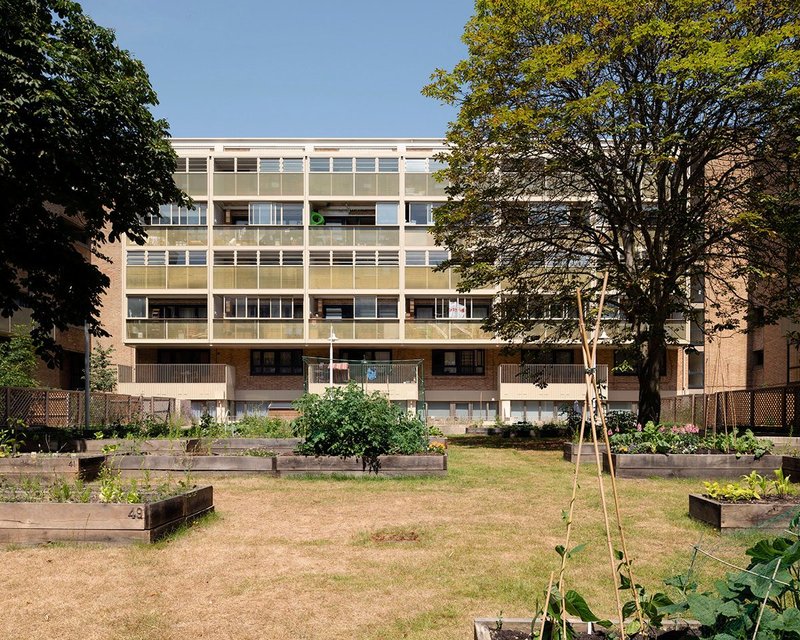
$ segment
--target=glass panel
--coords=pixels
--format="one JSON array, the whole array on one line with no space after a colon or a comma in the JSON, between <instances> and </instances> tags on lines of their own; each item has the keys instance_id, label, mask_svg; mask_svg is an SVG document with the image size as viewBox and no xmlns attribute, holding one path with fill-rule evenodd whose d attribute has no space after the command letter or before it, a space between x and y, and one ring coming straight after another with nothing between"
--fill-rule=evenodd
<instances>
[{"instance_id":1,"label":"glass panel","mask_svg":"<svg viewBox=\"0 0 800 640\"><path fill-rule=\"evenodd\" d=\"M245 173L243 174L236 174L235 178L236 190L236 195L258 195L258 175L254 173L252 174Z\"/></svg>"},{"instance_id":2,"label":"glass panel","mask_svg":"<svg viewBox=\"0 0 800 640\"><path fill-rule=\"evenodd\" d=\"M127 315L128 318L146 318L146 298L142 297L129 297L127 301L128 302L127 307L128 308Z\"/></svg>"},{"instance_id":3,"label":"glass panel","mask_svg":"<svg viewBox=\"0 0 800 640\"><path fill-rule=\"evenodd\" d=\"M309 177L309 194L313 196L331 195L331 174L311 174Z\"/></svg>"},{"instance_id":4,"label":"glass panel","mask_svg":"<svg viewBox=\"0 0 800 640\"><path fill-rule=\"evenodd\" d=\"M427 163L427 159L405 159L405 171L408 173L426 173L428 169Z\"/></svg>"},{"instance_id":5,"label":"glass panel","mask_svg":"<svg viewBox=\"0 0 800 640\"><path fill-rule=\"evenodd\" d=\"M384 196L399 196L399 174L395 173L393 174L379 174L377 177L377 195Z\"/></svg>"},{"instance_id":6,"label":"glass panel","mask_svg":"<svg viewBox=\"0 0 800 640\"><path fill-rule=\"evenodd\" d=\"M354 190L353 173L340 173L331 175L331 195L338 196L348 196L354 194Z\"/></svg>"},{"instance_id":7,"label":"glass panel","mask_svg":"<svg viewBox=\"0 0 800 640\"><path fill-rule=\"evenodd\" d=\"M373 196L377 195L377 174L355 174L354 185L354 195L361 196Z\"/></svg>"},{"instance_id":8,"label":"glass panel","mask_svg":"<svg viewBox=\"0 0 800 640\"><path fill-rule=\"evenodd\" d=\"M398 223L398 209L399 203L388 202L390 203L382 202L376 203L376 225L394 225Z\"/></svg>"},{"instance_id":9,"label":"glass panel","mask_svg":"<svg viewBox=\"0 0 800 640\"><path fill-rule=\"evenodd\" d=\"M409 174L407 173L405 177L405 196L424 196L428 195L427 190L427 174Z\"/></svg>"},{"instance_id":10,"label":"glass panel","mask_svg":"<svg viewBox=\"0 0 800 640\"><path fill-rule=\"evenodd\" d=\"M432 209L430 203L408 203L408 215L407 220L409 224L427 225L432 223Z\"/></svg>"},{"instance_id":11,"label":"glass panel","mask_svg":"<svg viewBox=\"0 0 800 640\"><path fill-rule=\"evenodd\" d=\"M373 296L356 296L354 302L354 316L357 318L376 318L376 298Z\"/></svg>"},{"instance_id":12,"label":"glass panel","mask_svg":"<svg viewBox=\"0 0 800 640\"><path fill-rule=\"evenodd\" d=\"M353 158L333 158L333 164L332 168L333 172L338 172L349 173L353 172Z\"/></svg>"},{"instance_id":13,"label":"glass panel","mask_svg":"<svg viewBox=\"0 0 800 640\"><path fill-rule=\"evenodd\" d=\"M271 159L262 158L260 161L260 166L259 170L262 172L269 172L276 173L280 172L280 159L276 158L269 158Z\"/></svg>"},{"instance_id":14,"label":"glass panel","mask_svg":"<svg viewBox=\"0 0 800 640\"><path fill-rule=\"evenodd\" d=\"M398 172L399 168L399 158L379 158L378 160L379 172L385 172L394 173Z\"/></svg>"},{"instance_id":15,"label":"glass panel","mask_svg":"<svg viewBox=\"0 0 800 640\"><path fill-rule=\"evenodd\" d=\"M310 167L310 172L330 172L330 158L326 157L313 157L309 159Z\"/></svg>"},{"instance_id":16,"label":"glass panel","mask_svg":"<svg viewBox=\"0 0 800 640\"><path fill-rule=\"evenodd\" d=\"M374 158L356 158L356 172L365 172L370 173L375 172L376 159Z\"/></svg>"},{"instance_id":17,"label":"glass panel","mask_svg":"<svg viewBox=\"0 0 800 640\"><path fill-rule=\"evenodd\" d=\"M286 172L303 173L303 158L283 158L283 171Z\"/></svg>"}]
</instances>

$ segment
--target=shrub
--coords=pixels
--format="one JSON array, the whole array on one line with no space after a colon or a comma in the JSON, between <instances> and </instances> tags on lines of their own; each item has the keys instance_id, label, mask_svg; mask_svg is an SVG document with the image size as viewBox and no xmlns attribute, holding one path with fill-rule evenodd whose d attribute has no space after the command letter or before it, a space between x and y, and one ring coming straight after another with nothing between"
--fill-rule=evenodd
<instances>
[{"instance_id":1,"label":"shrub","mask_svg":"<svg viewBox=\"0 0 800 640\"><path fill-rule=\"evenodd\" d=\"M302 415L293 422L294 434L305 439L296 451L305 455L327 455L362 458L364 469L377 472L380 465L378 456L390 453L410 454L425 451L427 447L427 430L424 424L378 393L366 394L355 382L345 387L328 388L323 396L306 393L294 402L294 406Z\"/></svg>"},{"instance_id":2,"label":"shrub","mask_svg":"<svg viewBox=\"0 0 800 640\"><path fill-rule=\"evenodd\" d=\"M636 425L637 430L630 432L616 432L609 428L609 434L612 453L663 453L690 454L698 451L715 451L725 453L734 453L738 456L747 454L760 457L772 450L773 444L770 440L758 438L749 430L740 436L736 430L730 433L701 437L699 428L692 424L668 426L664 425L655 425L651 421L643 427Z\"/></svg>"}]
</instances>

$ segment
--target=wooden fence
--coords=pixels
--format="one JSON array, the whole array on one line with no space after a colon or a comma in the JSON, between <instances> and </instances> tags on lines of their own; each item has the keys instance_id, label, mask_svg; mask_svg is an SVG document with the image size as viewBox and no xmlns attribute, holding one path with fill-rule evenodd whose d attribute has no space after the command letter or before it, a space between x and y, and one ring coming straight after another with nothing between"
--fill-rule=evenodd
<instances>
[{"instance_id":1,"label":"wooden fence","mask_svg":"<svg viewBox=\"0 0 800 640\"><path fill-rule=\"evenodd\" d=\"M85 402L84 392L76 391L27 388L0 387L0 426L8 426L16 421L21 421L28 426L61 427L80 427L84 426ZM140 418L150 416L165 420L175 412L174 399L142 397L100 392L92 392L90 398L90 425L127 424Z\"/></svg>"},{"instance_id":2,"label":"wooden fence","mask_svg":"<svg viewBox=\"0 0 800 640\"><path fill-rule=\"evenodd\" d=\"M661 422L692 423L713 431L720 431L726 428L736 427L741 430L747 429L766 435L800 436L800 384L788 386L718 392L707 395L699 394L662 399Z\"/></svg>"}]
</instances>

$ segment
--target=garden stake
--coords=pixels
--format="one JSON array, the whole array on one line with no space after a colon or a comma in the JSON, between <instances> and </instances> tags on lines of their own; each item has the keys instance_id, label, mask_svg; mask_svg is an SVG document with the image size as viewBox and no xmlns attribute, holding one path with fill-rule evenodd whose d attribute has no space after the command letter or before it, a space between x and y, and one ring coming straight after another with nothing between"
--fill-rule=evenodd
<instances>
[{"instance_id":1,"label":"garden stake","mask_svg":"<svg viewBox=\"0 0 800 640\"><path fill-rule=\"evenodd\" d=\"M585 323L583 317L583 310L581 290L577 291L578 305L578 318L585 364L587 368L587 396L591 387L597 407L597 412L601 423L609 466L613 500L615 508L615 514L623 558L623 563L627 571L640 628L644 630L644 621L634 576L632 570L623 528L610 444L606 422L596 376L596 361L597 347L599 340L600 324L607 285L608 275L606 271L604 278L593 334L592 346L590 351ZM598 473L601 474L599 450L596 440L595 424L593 419L592 424L593 437L595 441L596 462L598 466ZM605 498L603 484L601 479L600 483L605 511ZM609 545L611 545L607 522L606 522ZM624 622L620 611L620 625Z\"/></svg>"},{"instance_id":2,"label":"garden stake","mask_svg":"<svg viewBox=\"0 0 800 640\"><path fill-rule=\"evenodd\" d=\"M756 640L764 609L768 600L772 586L775 582L776 575L779 570L782 558L778 558L775 569L767 589L767 591L761 605L752 638L752 640ZM552 580L552 573L551 578Z\"/></svg>"},{"instance_id":3,"label":"garden stake","mask_svg":"<svg viewBox=\"0 0 800 640\"><path fill-rule=\"evenodd\" d=\"M612 581L615 586L614 592L620 626L620 640L625 640L625 632L621 601L619 591L616 587L616 571L614 550L611 535L608 511L602 474L602 466L597 437L597 427L594 408L589 413L590 424L594 448L598 482L605 527ZM579 327L582 341L585 371L586 397L587 405L590 401L590 395L592 388L592 380L596 374L595 363L589 359L592 355L588 347L585 324L583 320L583 309L581 292L580 288L577 293ZM607 273L604 278L603 291L601 295L600 313L602 310L602 301L604 297L607 283ZM598 410L602 410L599 397L595 396ZM599 320L595 328L594 341L599 340L596 330L599 325ZM598 320L602 314L598 313Z\"/></svg>"},{"instance_id":4,"label":"garden stake","mask_svg":"<svg viewBox=\"0 0 800 640\"><path fill-rule=\"evenodd\" d=\"M548 613L554 576L554 572L551 572L549 583L547 588L546 597L543 613L540 635L540 640L544 640L544 629L546 624ZM531 638L533 636L536 619L534 619L531 631ZM562 609L562 618L564 613Z\"/></svg>"}]
</instances>

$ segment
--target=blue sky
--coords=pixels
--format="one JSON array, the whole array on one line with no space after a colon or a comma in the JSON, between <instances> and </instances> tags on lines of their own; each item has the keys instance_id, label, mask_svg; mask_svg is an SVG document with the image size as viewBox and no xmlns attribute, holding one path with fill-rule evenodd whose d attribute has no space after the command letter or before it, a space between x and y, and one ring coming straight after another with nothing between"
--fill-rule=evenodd
<instances>
[{"instance_id":1,"label":"blue sky","mask_svg":"<svg viewBox=\"0 0 800 640\"><path fill-rule=\"evenodd\" d=\"M232 137L443 136L456 111L419 94L435 67L450 68L467 53L460 37L473 9L472 0L405 0L399 3L376 0L283 0L83 0L82 7L97 23L115 30L119 44L144 62L161 103L153 112L169 121L173 137Z\"/></svg>"}]
</instances>

